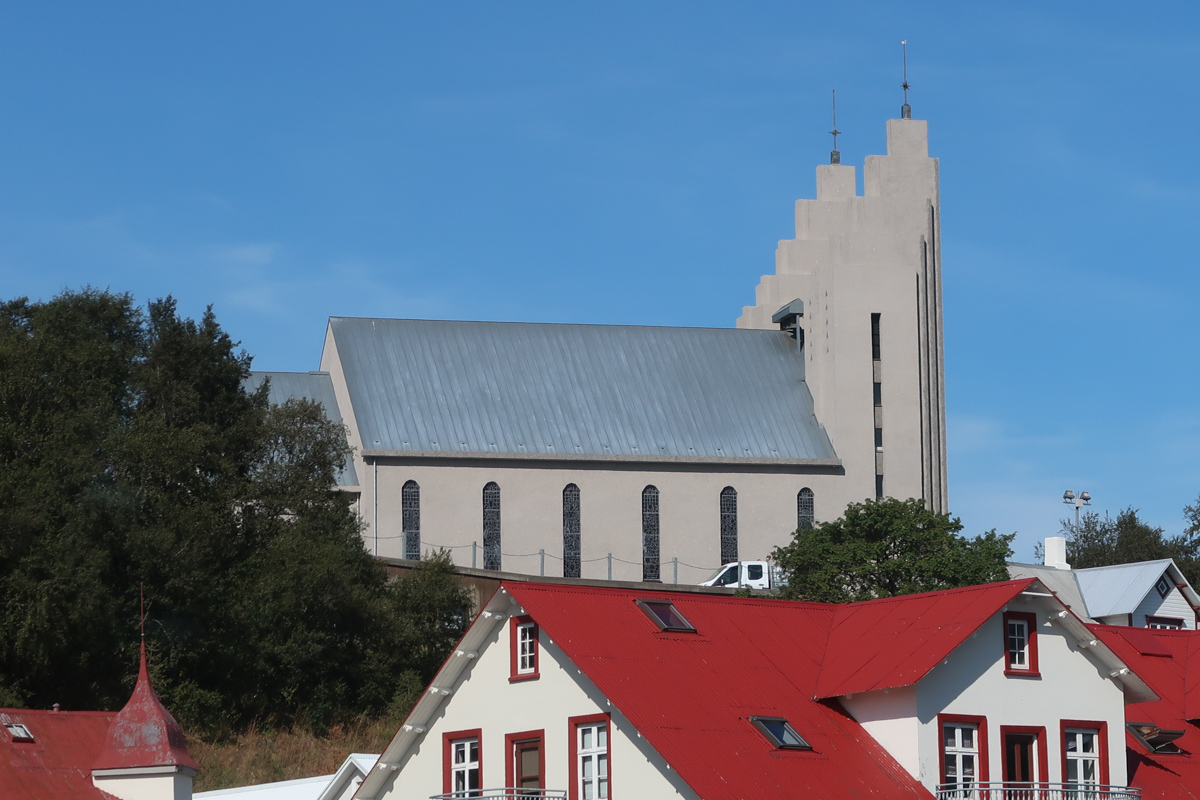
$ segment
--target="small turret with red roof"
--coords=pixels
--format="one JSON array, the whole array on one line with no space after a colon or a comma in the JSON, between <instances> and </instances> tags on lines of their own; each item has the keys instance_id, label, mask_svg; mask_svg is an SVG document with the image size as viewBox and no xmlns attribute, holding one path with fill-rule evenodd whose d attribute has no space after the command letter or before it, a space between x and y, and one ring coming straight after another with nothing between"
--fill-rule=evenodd
<instances>
[{"instance_id":1,"label":"small turret with red roof","mask_svg":"<svg viewBox=\"0 0 1200 800\"><path fill-rule=\"evenodd\" d=\"M104 748L92 769L93 784L107 793L124 800L143 800L150 797L161 797L165 800L191 796L192 778L199 772L199 766L187 751L184 734L178 723L157 697L148 675L144 639L141 646L139 673L134 691L129 701L111 723Z\"/></svg>"}]
</instances>

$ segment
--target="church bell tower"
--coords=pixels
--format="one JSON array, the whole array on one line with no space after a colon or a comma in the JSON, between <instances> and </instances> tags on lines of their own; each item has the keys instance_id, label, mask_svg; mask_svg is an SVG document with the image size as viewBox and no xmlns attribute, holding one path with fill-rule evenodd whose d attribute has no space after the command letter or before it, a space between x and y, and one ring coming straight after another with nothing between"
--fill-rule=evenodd
<instances>
[{"instance_id":1,"label":"church bell tower","mask_svg":"<svg viewBox=\"0 0 1200 800\"><path fill-rule=\"evenodd\" d=\"M947 491L938 161L928 156L927 121L913 119L906 99L900 119L887 120L887 156L867 156L863 171L863 195L857 195L856 167L841 164L835 145L830 164L816 167L816 198L796 202L796 236L777 245L775 274L764 276L756 289L755 305L744 307L738 328L776 329L772 318L785 316L802 329L806 380L814 398L816 417L825 427L846 472L848 502L880 497L923 498L928 508L940 513L947 511ZM802 316L776 314L797 299L803 302Z\"/></svg>"}]
</instances>

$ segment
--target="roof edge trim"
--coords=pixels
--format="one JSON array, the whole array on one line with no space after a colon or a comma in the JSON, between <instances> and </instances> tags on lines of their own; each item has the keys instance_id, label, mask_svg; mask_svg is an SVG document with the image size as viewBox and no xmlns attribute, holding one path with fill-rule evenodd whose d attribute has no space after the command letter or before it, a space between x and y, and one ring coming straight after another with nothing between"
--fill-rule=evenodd
<instances>
[{"instance_id":1,"label":"roof edge trim","mask_svg":"<svg viewBox=\"0 0 1200 800\"><path fill-rule=\"evenodd\" d=\"M577 461L600 462L726 464L805 466L827 468L838 468L844 466L840 458L818 458L808 459L714 456L671 456L577 453L537 453L470 451L377 450L364 448L361 452L363 458L424 458L511 460L516 461Z\"/></svg>"}]
</instances>

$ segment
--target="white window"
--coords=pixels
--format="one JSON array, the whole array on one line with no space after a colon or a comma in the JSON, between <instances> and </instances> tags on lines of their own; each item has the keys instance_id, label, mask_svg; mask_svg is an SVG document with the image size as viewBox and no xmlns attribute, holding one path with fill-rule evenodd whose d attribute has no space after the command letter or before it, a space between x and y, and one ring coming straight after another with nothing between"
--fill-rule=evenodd
<instances>
[{"instance_id":1,"label":"white window","mask_svg":"<svg viewBox=\"0 0 1200 800\"><path fill-rule=\"evenodd\" d=\"M1094 730L1066 728L1064 747L1066 759L1066 783L1082 785L1098 785L1100 781L1100 769L1098 745L1098 731Z\"/></svg>"},{"instance_id":2,"label":"white window","mask_svg":"<svg viewBox=\"0 0 1200 800\"><path fill-rule=\"evenodd\" d=\"M536 655L537 633L535 624L531 622L517 625L517 643L518 647L517 674L533 674L537 668Z\"/></svg>"},{"instance_id":3,"label":"white window","mask_svg":"<svg viewBox=\"0 0 1200 800\"><path fill-rule=\"evenodd\" d=\"M607 722L580 724L577 728L577 753L578 797L582 800L602 800L608 797L608 751Z\"/></svg>"},{"instance_id":4,"label":"white window","mask_svg":"<svg viewBox=\"0 0 1200 800\"><path fill-rule=\"evenodd\" d=\"M1157 629L1179 630L1183 628L1183 620L1179 618L1167 618L1163 617L1147 616L1146 621L1148 628Z\"/></svg>"},{"instance_id":5,"label":"white window","mask_svg":"<svg viewBox=\"0 0 1200 800\"><path fill-rule=\"evenodd\" d=\"M460 797L475 797L481 795L480 784L479 742L476 737L452 741L451 782L453 792Z\"/></svg>"},{"instance_id":6,"label":"white window","mask_svg":"<svg viewBox=\"0 0 1200 800\"><path fill-rule=\"evenodd\" d=\"M978 741L978 725L971 723L946 723L943 727L943 755L944 759L943 790L938 796L948 798L975 798L974 787L978 780L979 746Z\"/></svg>"},{"instance_id":7,"label":"white window","mask_svg":"<svg viewBox=\"0 0 1200 800\"><path fill-rule=\"evenodd\" d=\"M1029 628L1027 620L1010 618L1007 621L1007 634L1008 668L1013 669L1028 670L1030 666L1029 653Z\"/></svg>"}]
</instances>

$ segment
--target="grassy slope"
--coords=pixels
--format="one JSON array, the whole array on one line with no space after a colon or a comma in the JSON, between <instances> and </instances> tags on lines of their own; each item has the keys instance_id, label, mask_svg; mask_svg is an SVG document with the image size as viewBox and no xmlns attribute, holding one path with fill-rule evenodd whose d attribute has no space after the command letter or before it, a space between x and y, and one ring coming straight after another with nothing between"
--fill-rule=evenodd
<instances>
[{"instance_id":1,"label":"grassy slope","mask_svg":"<svg viewBox=\"0 0 1200 800\"><path fill-rule=\"evenodd\" d=\"M218 741L206 741L197 737L188 737L188 750L202 768L195 782L194 791L203 791L322 775L334 773L351 752L380 753L396 731L399 722L388 716L380 719L338 726L321 735L314 734L303 727L280 731L261 731L254 729L234 737Z\"/></svg>"}]
</instances>

